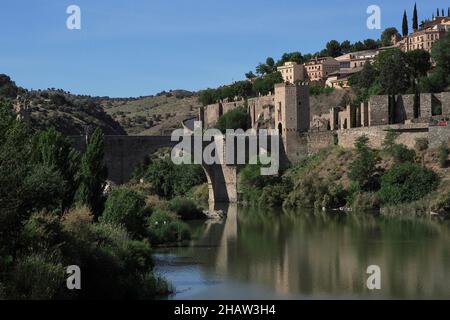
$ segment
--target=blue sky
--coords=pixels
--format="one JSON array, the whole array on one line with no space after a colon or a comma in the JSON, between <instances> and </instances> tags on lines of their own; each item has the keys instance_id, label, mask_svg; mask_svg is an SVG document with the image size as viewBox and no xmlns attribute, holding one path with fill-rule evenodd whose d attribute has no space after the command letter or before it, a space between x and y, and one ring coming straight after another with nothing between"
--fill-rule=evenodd
<instances>
[{"instance_id":1,"label":"blue sky","mask_svg":"<svg viewBox=\"0 0 450 320\"><path fill-rule=\"evenodd\" d=\"M61 88L74 93L118 97L149 95L165 90L176 89L197 90L220 85L244 78L244 73L254 68L258 62L263 62L268 55L277 59L283 52L300 51L304 53L320 51L330 39L358 41L367 38L379 38L381 31L366 29L367 6L375 4L382 8L382 28L394 26L401 30L402 13L406 7L410 19L415 0L323 0L319 1L299 0L135 0L41 0L37 1L21 0L10 1L2 0L0 12L0 72L10 75L17 84L29 89ZM448 8L448 0L418 0L419 21L430 16L439 7ZM73 3L81 7L82 30L68 30L66 26L66 8Z\"/></svg>"}]
</instances>

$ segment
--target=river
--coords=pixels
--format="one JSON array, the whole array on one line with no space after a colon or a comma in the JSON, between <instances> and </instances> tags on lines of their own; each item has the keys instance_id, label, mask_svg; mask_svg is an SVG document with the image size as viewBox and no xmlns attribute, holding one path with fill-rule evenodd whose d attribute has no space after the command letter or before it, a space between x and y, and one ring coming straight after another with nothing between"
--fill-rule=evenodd
<instances>
[{"instance_id":1,"label":"river","mask_svg":"<svg viewBox=\"0 0 450 320\"><path fill-rule=\"evenodd\" d=\"M154 257L157 272L171 282L177 291L168 299L450 299L450 227L448 223L429 220L383 217L361 214L295 212L284 212L280 209L273 212L231 206L227 208L228 216L223 222L195 221L190 223L194 239L189 246L155 250ZM368 277L367 268L371 265L378 265L381 271L381 290L368 290L366 283Z\"/></svg>"}]
</instances>

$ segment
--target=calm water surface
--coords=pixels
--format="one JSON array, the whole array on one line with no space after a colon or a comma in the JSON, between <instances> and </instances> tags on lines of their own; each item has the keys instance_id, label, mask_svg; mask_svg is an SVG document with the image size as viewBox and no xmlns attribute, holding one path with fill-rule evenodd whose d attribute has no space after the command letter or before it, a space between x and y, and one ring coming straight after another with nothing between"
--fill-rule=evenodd
<instances>
[{"instance_id":1,"label":"calm water surface","mask_svg":"<svg viewBox=\"0 0 450 320\"><path fill-rule=\"evenodd\" d=\"M271 212L233 207L228 207L228 218L222 222L204 221L191 222L194 239L189 247L158 250L154 256L157 272L167 278L176 287L176 293L169 299L352 299L375 299L384 298L407 299L450 299L450 224L428 220L373 217L369 215L318 214L303 212ZM367 275L366 270L369 265L378 265L381 269L381 290L369 291L366 286Z\"/></svg>"}]
</instances>

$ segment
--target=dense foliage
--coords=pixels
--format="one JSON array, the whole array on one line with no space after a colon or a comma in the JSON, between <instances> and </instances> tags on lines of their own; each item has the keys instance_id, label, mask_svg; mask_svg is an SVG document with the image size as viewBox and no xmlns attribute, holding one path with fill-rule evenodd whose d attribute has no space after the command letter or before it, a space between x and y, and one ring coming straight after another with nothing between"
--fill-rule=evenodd
<instances>
[{"instance_id":1,"label":"dense foliage","mask_svg":"<svg viewBox=\"0 0 450 320\"><path fill-rule=\"evenodd\" d=\"M350 171L348 175L351 180L357 183L360 188L366 190L372 190L376 188L377 182L376 174L377 172L377 156L374 150L371 149L368 145L369 140L367 136L363 135L356 140L355 146L356 158L350 165Z\"/></svg>"},{"instance_id":2,"label":"dense foliage","mask_svg":"<svg viewBox=\"0 0 450 320\"><path fill-rule=\"evenodd\" d=\"M381 187L378 193L379 198L383 204L397 205L402 203L415 201L423 197L432 191L435 190L439 183L439 176L431 170L414 163L407 162L396 164L381 177Z\"/></svg>"},{"instance_id":3,"label":"dense foliage","mask_svg":"<svg viewBox=\"0 0 450 320\"><path fill-rule=\"evenodd\" d=\"M156 157L149 161L144 173L144 181L149 182L154 193L163 198L170 199L176 196L182 196L187 194L193 187L206 182L206 177L200 165L175 165L169 157L160 158Z\"/></svg>"},{"instance_id":4,"label":"dense foliage","mask_svg":"<svg viewBox=\"0 0 450 320\"><path fill-rule=\"evenodd\" d=\"M89 207L75 205L74 193L85 195L75 197L82 200L92 208L98 208L92 199L100 199L92 193L95 188L103 197L104 175L97 161L102 153L102 137L100 133L94 134L87 146L87 151L82 157L71 148L69 142L53 129L43 132L34 132L27 125L16 120L8 105L2 102L0 106L0 205L2 209L0 213L0 298L13 299L29 299L140 298L150 298L167 292L168 286L163 280L153 275L150 245L147 240L138 239L133 231L138 225L133 215L142 211L133 211L143 205L142 198L121 190L112 192L112 198L107 200L107 208L104 221L97 222ZM66 286L66 268L70 265L78 265L82 271L82 290L68 290ZM146 226L147 220L141 220L142 226Z\"/></svg>"},{"instance_id":5,"label":"dense foliage","mask_svg":"<svg viewBox=\"0 0 450 320\"><path fill-rule=\"evenodd\" d=\"M143 237L145 234L145 220L150 214L150 212L146 205L144 196L137 192L126 187L121 187L119 188L114 188L109 194L105 205L105 209L100 219L101 222L119 225L125 228L132 236Z\"/></svg>"},{"instance_id":6,"label":"dense foliage","mask_svg":"<svg viewBox=\"0 0 450 320\"><path fill-rule=\"evenodd\" d=\"M227 112L221 116L219 118L215 127L225 134L226 130L229 129L235 130L239 129L243 129L245 132L249 127L250 120L248 114L244 107L239 107L234 109Z\"/></svg>"}]
</instances>

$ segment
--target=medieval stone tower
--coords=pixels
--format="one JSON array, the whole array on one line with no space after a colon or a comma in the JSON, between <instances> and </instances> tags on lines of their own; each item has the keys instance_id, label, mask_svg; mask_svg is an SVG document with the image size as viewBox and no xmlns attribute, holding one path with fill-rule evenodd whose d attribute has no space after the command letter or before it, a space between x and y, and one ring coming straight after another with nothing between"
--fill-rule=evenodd
<instances>
[{"instance_id":1,"label":"medieval stone tower","mask_svg":"<svg viewBox=\"0 0 450 320\"><path fill-rule=\"evenodd\" d=\"M306 132L310 129L310 116L309 93L309 86L283 83L275 85L275 128L279 130L279 134L281 135L285 150L287 154L295 153L299 133Z\"/></svg>"}]
</instances>

